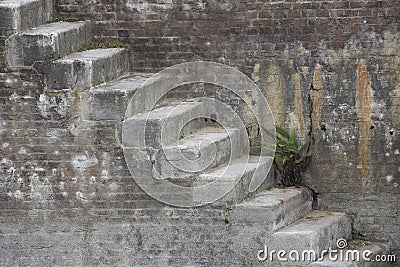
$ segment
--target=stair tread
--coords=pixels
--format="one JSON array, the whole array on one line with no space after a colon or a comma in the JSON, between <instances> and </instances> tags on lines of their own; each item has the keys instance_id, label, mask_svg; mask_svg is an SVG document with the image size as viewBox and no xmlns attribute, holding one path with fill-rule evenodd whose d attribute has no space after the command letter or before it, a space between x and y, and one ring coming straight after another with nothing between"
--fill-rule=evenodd
<instances>
[{"instance_id":1,"label":"stair tread","mask_svg":"<svg viewBox=\"0 0 400 267\"><path fill-rule=\"evenodd\" d=\"M241 236L242 235L250 230L257 234L253 236L269 236L278 230L306 216L312 209L312 197L308 189L291 187L292 188L273 188L259 192L254 196L244 201L233 206L229 213L228 218L233 227L239 231ZM248 238L245 236L243 237L238 237L238 241L242 238Z\"/></svg>"},{"instance_id":2,"label":"stair tread","mask_svg":"<svg viewBox=\"0 0 400 267\"><path fill-rule=\"evenodd\" d=\"M219 181L228 183L240 176L243 176L244 173L247 173L255 170L258 166L266 164L268 161L273 160L268 157L265 157L240 155L239 157L234 158L229 162L224 163L191 177L179 178L172 178L171 180L177 181L181 180L183 181L194 180L194 186L201 186L212 182L218 179ZM237 170L244 170L240 172Z\"/></svg>"},{"instance_id":3,"label":"stair tread","mask_svg":"<svg viewBox=\"0 0 400 267\"><path fill-rule=\"evenodd\" d=\"M303 188L298 188L292 187L290 188L273 188L269 190L263 191L257 194L252 198L248 200L236 205L236 206L249 207L258 207L267 208L282 204L293 199L294 198L303 195L307 190Z\"/></svg>"},{"instance_id":4,"label":"stair tread","mask_svg":"<svg viewBox=\"0 0 400 267\"><path fill-rule=\"evenodd\" d=\"M290 234L297 233L307 235L316 231L318 231L332 224L332 222L336 222L339 219L346 216L346 214L342 212L335 212L327 211L315 210L310 213L304 218L278 231L274 235Z\"/></svg>"},{"instance_id":5,"label":"stair tread","mask_svg":"<svg viewBox=\"0 0 400 267\"><path fill-rule=\"evenodd\" d=\"M119 79L115 81L109 82L106 84L99 86L95 88L94 89L93 93L108 92L112 93L113 92L117 92L134 91L141 87L154 73L130 73L130 74L123 78Z\"/></svg>"},{"instance_id":6,"label":"stair tread","mask_svg":"<svg viewBox=\"0 0 400 267\"><path fill-rule=\"evenodd\" d=\"M77 29L81 28L87 25L87 22L83 21L77 21L75 22L54 22L46 24L41 25L37 27L20 32L19 35L37 35L56 34L66 32Z\"/></svg>"},{"instance_id":7,"label":"stair tread","mask_svg":"<svg viewBox=\"0 0 400 267\"><path fill-rule=\"evenodd\" d=\"M236 224L259 224L263 225L267 224L271 232L282 228L303 217L312 210L312 198L310 192L304 188L296 188L274 188L257 193L255 196L245 201L234 206L230 214L230 221Z\"/></svg>"},{"instance_id":8,"label":"stair tread","mask_svg":"<svg viewBox=\"0 0 400 267\"><path fill-rule=\"evenodd\" d=\"M250 156L243 155L233 159L230 162L222 164L199 175L197 178L198 183L211 182L217 179L222 182L230 182L243 174L244 169L244 173L253 171L259 166L267 163L272 159L268 157Z\"/></svg>"},{"instance_id":9,"label":"stair tread","mask_svg":"<svg viewBox=\"0 0 400 267\"><path fill-rule=\"evenodd\" d=\"M231 129L225 129L214 127L204 127L198 131L191 134L181 139L170 145L164 146L163 149L168 149L175 150L189 148L194 146L197 147L203 147L215 142L215 141L219 141L228 138L230 134L238 130L233 128Z\"/></svg>"},{"instance_id":10,"label":"stair tread","mask_svg":"<svg viewBox=\"0 0 400 267\"><path fill-rule=\"evenodd\" d=\"M185 101L180 103L164 106L159 107L151 111L131 117L130 119L134 120L151 119L160 119L158 120L166 119L169 117L172 111L174 116L179 116L184 113L185 113L195 107L201 106L201 102L189 102Z\"/></svg>"},{"instance_id":11,"label":"stair tread","mask_svg":"<svg viewBox=\"0 0 400 267\"><path fill-rule=\"evenodd\" d=\"M97 49L87 50L79 52L75 52L55 61L56 62L62 62L81 61L89 61L96 60L109 57L117 54L127 50L124 48L100 48L102 49Z\"/></svg>"},{"instance_id":12,"label":"stair tread","mask_svg":"<svg viewBox=\"0 0 400 267\"><path fill-rule=\"evenodd\" d=\"M201 187L213 183L210 187L205 187L201 194L194 196L195 201L202 198L206 195L212 196L221 192L227 192L225 196L214 202L212 205L219 206L217 205L229 206L233 205L249 197L249 186L254 179L265 178L263 187L271 187L273 183L273 177L268 174L268 164L270 164L273 158L243 155L233 159L229 162L220 165L214 168L210 169L195 177L193 184L194 187Z\"/></svg>"}]
</instances>

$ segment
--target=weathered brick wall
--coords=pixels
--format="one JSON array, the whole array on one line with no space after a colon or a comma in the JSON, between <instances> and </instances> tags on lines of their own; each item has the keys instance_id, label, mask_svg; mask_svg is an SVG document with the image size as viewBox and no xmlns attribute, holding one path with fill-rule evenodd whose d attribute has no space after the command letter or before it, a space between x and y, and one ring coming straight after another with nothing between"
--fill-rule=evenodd
<instances>
[{"instance_id":1,"label":"weathered brick wall","mask_svg":"<svg viewBox=\"0 0 400 267\"><path fill-rule=\"evenodd\" d=\"M398 28L400 1L264 1L170 1L76 1L58 0L58 8L60 15L92 20L97 40L117 38L131 45L131 65L134 70L154 71L181 62L204 59L221 62L237 67L254 79L267 96L279 124L296 125L302 136L307 136L311 125L315 143L313 147L314 155L306 180L319 194L320 208L344 209L351 213L356 233L371 238L392 240L399 249L400 145L400 46ZM1 224L10 226L9 231L0 235L5 241L6 260L20 256L15 262L40 265L71 264L93 265L110 264L113 258L126 259L125 265L152 261L156 264L184 264L189 256L198 265L220 253L225 260L235 253L225 250L222 232L226 232L223 212L210 210L173 210L147 196L131 178L115 136L120 124L116 121L80 121L79 116L85 97L70 91L44 92L41 78L33 70L0 74L0 180ZM158 208L158 213L152 217L151 212L128 213L130 208ZM144 235L156 231L162 238L154 240ZM175 218L180 218L182 224L175 224ZM196 225L200 220L206 224ZM13 256L17 249L20 255ZM185 255L189 250L194 255Z\"/></svg>"},{"instance_id":2,"label":"weathered brick wall","mask_svg":"<svg viewBox=\"0 0 400 267\"><path fill-rule=\"evenodd\" d=\"M58 10L60 15L94 21L94 33L97 40L118 39L129 44L131 48L131 65L134 70L154 71L181 62L197 60L211 60L235 66L253 78L268 97L279 124L296 125L302 136L306 136L311 125L315 140L313 161L307 176L307 182L319 192L319 200L321 208L345 209L354 215L354 229L367 237L390 239L400 246L400 217L399 213L400 181L400 140L400 47L398 22L400 18L400 1L261 1L227 0L219 1L185 0L112 1L102 0L92 1L58 0Z\"/></svg>"},{"instance_id":3,"label":"weathered brick wall","mask_svg":"<svg viewBox=\"0 0 400 267\"><path fill-rule=\"evenodd\" d=\"M351 36L364 32L382 32L389 29L396 30L400 3L396 1L264 1L230 0L216 1L188 0L183 1L161 0L137 1L133 0L115 1L100 0L94 1L58 0L58 9L60 14L95 21L95 34L99 39L117 38L129 44L132 49L132 67L136 69L160 69L178 62L200 59L206 59L228 63L243 67L253 67L259 52L282 51L292 43L301 43L304 48L316 52L319 48L330 49L342 49Z\"/></svg>"},{"instance_id":4,"label":"weathered brick wall","mask_svg":"<svg viewBox=\"0 0 400 267\"><path fill-rule=\"evenodd\" d=\"M116 137L121 121L82 121L79 116L85 103L85 92L65 90L48 91L44 89L41 76L32 70L20 70L20 72L0 73L0 236L0 266L180 266L184 265L247 266L257 262L256 252L263 247L263 234L266 230L258 227L252 231L260 240L243 242L245 232L229 223L226 209L214 209L207 206L195 209L175 208L163 204L146 195L137 185L127 169L122 152ZM234 240L238 245L231 247Z\"/></svg>"},{"instance_id":5,"label":"weathered brick wall","mask_svg":"<svg viewBox=\"0 0 400 267\"><path fill-rule=\"evenodd\" d=\"M20 72L0 74L0 135L1 149L0 174L2 178L0 182L0 196L2 212L17 210L27 211L33 209L44 209L81 208L90 203L91 207L102 208L141 208L149 206L154 207L158 205L156 201L147 196L134 182L125 164L122 151L115 138L117 129L121 126L119 121L79 121L80 108L84 105L82 95L74 96L72 90L44 91L42 83L42 77L30 70Z\"/></svg>"}]
</instances>

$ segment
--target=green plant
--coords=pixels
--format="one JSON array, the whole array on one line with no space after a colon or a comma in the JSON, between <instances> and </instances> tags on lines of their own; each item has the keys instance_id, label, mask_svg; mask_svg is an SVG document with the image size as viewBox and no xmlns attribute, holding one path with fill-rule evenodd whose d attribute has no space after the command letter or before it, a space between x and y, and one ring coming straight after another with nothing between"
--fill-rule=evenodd
<instances>
[{"instance_id":1,"label":"green plant","mask_svg":"<svg viewBox=\"0 0 400 267\"><path fill-rule=\"evenodd\" d=\"M281 184L284 186L302 185L302 175L309 163L309 161L312 155L312 151L310 149L310 141L306 140L303 144L298 144L297 139L297 134L294 128L290 133L286 130L282 128L277 126L276 129L277 134L276 137L275 158L274 162L277 168L281 175Z\"/></svg>"}]
</instances>

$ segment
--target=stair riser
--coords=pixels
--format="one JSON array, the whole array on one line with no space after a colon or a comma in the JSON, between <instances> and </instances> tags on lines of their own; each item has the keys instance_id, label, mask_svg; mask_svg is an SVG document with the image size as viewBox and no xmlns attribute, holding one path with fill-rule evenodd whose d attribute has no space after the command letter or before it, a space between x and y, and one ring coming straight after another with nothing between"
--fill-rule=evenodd
<instances>
[{"instance_id":1,"label":"stair riser","mask_svg":"<svg viewBox=\"0 0 400 267\"><path fill-rule=\"evenodd\" d=\"M236 205L230 213L229 220L234 224L240 226L257 225L261 226L264 230L268 230L271 235L273 231L278 230L303 217L312 210L312 199L310 193L303 189L272 189L272 190L258 194L255 198L246 202Z\"/></svg>"},{"instance_id":2,"label":"stair riser","mask_svg":"<svg viewBox=\"0 0 400 267\"><path fill-rule=\"evenodd\" d=\"M37 32L33 31L15 34L9 38L6 45L8 66L13 67L30 66L37 62L45 61L54 59L58 59L81 49L90 42L91 32L88 23L74 23L69 25L66 23L52 23L53 27L48 27L48 31ZM67 31L62 28L69 28Z\"/></svg>"},{"instance_id":3,"label":"stair riser","mask_svg":"<svg viewBox=\"0 0 400 267\"><path fill-rule=\"evenodd\" d=\"M287 215L283 217L275 219L271 219L254 223L248 222L250 223L241 222L243 223L236 223L237 219L229 215L228 220L230 224L231 237L238 250L246 254L246 258L257 261L257 254L260 249L263 249L266 244L266 238L272 235L274 232L299 219L309 212L311 204L307 201L296 209L289 212L283 212ZM249 212L246 217L254 216L258 218L260 214L270 214L270 212L257 210L259 212ZM265 265L261 264L260 266L276 266L269 262Z\"/></svg>"},{"instance_id":4,"label":"stair riser","mask_svg":"<svg viewBox=\"0 0 400 267\"><path fill-rule=\"evenodd\" d=\"M309 212L312 210L312 200L306 200L302 203L300 203L295 207L290 208L283 204L278 206L272 207L268 209L264 208L253 207L249 207L235 208L231 215L231 221L237 224L241 224L245 225L250 224L263 224L270 225L273 232L280 229L305 216Z\"/></svg>"},{"instance_id":5,"label":"stair riser","mask_svg":"<svg viewBox=\"0 0 400 267\"><path fill-rule=\"evenodd\" d=\"M124 117L128 104L137 89L142 86L144 82L149 78L149 74L135 74L135 75L105 86L93 89L91 93L88 113L84 115L84 119L91 120L113 120L122 121Z\"/></svg>"},{"instance_id":6,"label":"stair riser","mask_svg":"<svg viewBox=\"0 0 400 267\"><path fill-rule=\"evenodd\" d=\"M107 91L93 92L89 106L89 113L85 118L89 120L96 120L94 121L103 120L112 120L121 121L123 120L125 111L129 100L132 96L134 94L134 90L125 90L127 91L111 92Z\"/></svg>"},{"instance_id":7,"label":"stair riser","mask_svg":"<svg viewBox=\"0 0 400 267\"><path fill-rule=\"evenodd\" d=\"M0 27L0 36L9 36L15 33L35 27L44 24L49 21L53 20L53 15L54 9L52 0L32 0L23 5L18 4L19 1L14 1L14 4L6 3L0 3L0 16L2 19L2 24Z\"/></svg>"}]
</instances>

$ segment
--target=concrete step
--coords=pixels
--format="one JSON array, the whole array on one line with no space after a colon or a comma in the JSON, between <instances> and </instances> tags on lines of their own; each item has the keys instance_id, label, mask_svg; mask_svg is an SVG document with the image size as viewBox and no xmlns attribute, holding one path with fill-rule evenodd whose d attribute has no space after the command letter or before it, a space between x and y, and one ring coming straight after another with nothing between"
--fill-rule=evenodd
<instances>
[{"instance_id":1,"label":"concrete step","mask_svg":"<svg viewBox=\"0 0 400 267\"><path fill-rule=\"evenodd\" d=\"M268 171L268 166L274 158L264 157L243 155L232 160L231 161L209 170L195 177L193 184L196 187L203 186L210 183L214 183L209 192L202 192L202 195L198 196L194 195L194 200L196 203L196 198L203 199L205 194L212 198L215 195L220 195L215 192L221 192L231 185L233 181L239 181L233 189L220 199L212 204L213 206L226 205L233 205L242 201L250 196L249 189L250 182L254 178L253 175L266 177L263 184L262 188L271 188L274 182L274 177Z\"/></svg>"},{"instance_id":2,"label":"concrete step","mask_svg":"<svg viewBox=\"0 0 400 267\"><path fill-rule=\"evenodd\" d=\"M159 107L147 113L141 114L125 119L123 131L122 133L123 145L127 147L144 147L143 144L147 148L160 149L162 145L168 145L178 140L199 129L204 125L200 120L196 120L187 127L185 125L199 114L202 114L203 107L201 102L193 100L195 101L186 101L175 104L173 103L166 106ZM185 127L185 131L180 131Z\"/></svg>"},{"instance_id":3,"label":"concrete step","mask_svg":"<svg viewBox=\"0 0 400 267\"><path fill-rule=\"evenodd\" d=\"M0 3L0 15L1 19L0 28L0 36L9 36L17 32L33 28L46 23L53 19L53 11L54 9L52 0L2 0Z\"/></svg>"},{"instance_id":4,"label":"concrete step","mask_svg":"<svg viewBox=\"0 0 400 267\"><path fill-rule=\"evenodd\" d=\"M284 189L274 188L258 193L252 198L236 205L232 207L232 209L229 215L229 220L232 224L241 225L258 225L264 228L268 228L271 233L280 229L307 215L312 209L312 197L310 192L304 188L290 187L292 188L282 188Z\"/></svg>"},{"instance_id":5,"label":"concrete step","mask_svg":"<svg viewBox=\"0 0 400 267\"><path fill-rule=\"evenodd\" d=\"M121 48L112 48L108 49L96 49L73 53L61 59L56 60L48 64L43 65L39 70L44 74L46 85L46 89L54 90L55 89L71 89L78 88L82 90L88 89L109 81L115 80L128 72L129 68L129 63L128 50Z\"/></svg>"},{"instance_id":6,"label":"concrete step","mask_svg":"<svg viewBox=\"0 0 400 267\"><path fill-rule=\"evenodd\" d=\"M154 155L154 164L155 168L153 173L153 177L164 179L169 178L181 178L190 177L215 167L229 160L231 156L234 159L244 152L240 145L231 146L231 144L241 144L239 130L234 128L230 129L225 129L218 127L206 127L184 138L183 138L172 144L165 146ZM231 148L233 146L233 152Z\"/></svg>"},{"instance_id":7,"label":"concrete step","mask_svg":"<svg viewBox=\"0 0 400 267\"><path fill-rule=\"evenodd\" d=\"M83 118L87 120L93 120L97 121L102 120L111 120L122 121L124 117L126 110L128 104L136 90L142 86L148 78L154 74L148 73L132 73L132 74L124 78L92 89L90 95L89 106L87 114L85 114Z\"/></svg>"},{"instance_id":8,"label":"concrete step","mask_svg":"<svg viewBox=\"0 0 400 267\"><path fill-rule=\"evenodd\" d=\"M286 227L277 231L270 236L267 243L269 251L273 250L278 251L283 249L286 253L285 258L286 256L287 261L278 261L276 253L274 259L277 266L304 266L314 261L320 257L322 251L330 248L335 249L337 240L342 239L351 240L351 224L349 218L343 213L338 212L320 211L315 210L309 213L305 218L301 219ZM301 258L304 251L312 251L311 259L308 257L308 253L304 259ZM292 260L296 258L296 251L300 256L300 260ZM288 257L290 253L293 257Z\"/></svg>"},{"instance_id":9,"label":"concrete step","mask_svg":"<svg viewBox=\"0 0 400 267\"><path fill-rule=\"evenodd\" d=\"M257 193L255 196L248 199L243 202L233 206L228 211L228 215L226 221L229 222L229 229L231 238L236 247L237 251L240 251L242 257L250 260L248 264L253 266L252 262L257 262L257 256L258 251L268 245L266 239L278 230L306 216L312 210L312 197L310 192L304 188L291 187L282 189L274 188ZM262 262L259 266L275 266L273 262Z\"/></svg>"},{"instance_id":10,"label":"concrete step","mask_svg":"<svg viewBox=\"0 0 400 267\"><path fill-rule=\"evenodd\" d=\"M315 267L364 267L381 266L376 261L375 257L378 255L388 255L390 248L389 244L387 243L372 242L360 240L352 240L348 242L346 247L342 249L338 249L338 253L333 253L331 256L327 255L321 260L312 263L308 266ZM382 266L386 266L385 263L382 262ZM386 263L387 264L391 263L388 260Z\"/></svg>"},{"instance_id":11,"label":"concrete step","mask_svg":"<svg viewBox=\"0 0 400 267\"><path fill-rule=\"evenodd\" d=\"M9 67L30 66L37 62L55 59L58 59L81 49L90 42L91 33L89 24L86 22L57 22L43 25L36 28L17 33L9 37L6 43L6 48L7 62Z\"/></svg>"}]
</instances>

